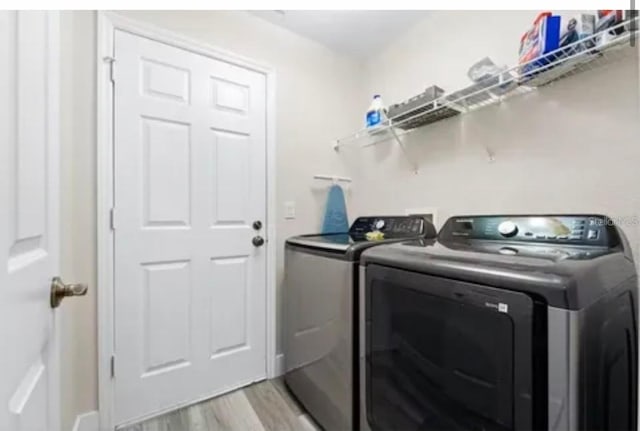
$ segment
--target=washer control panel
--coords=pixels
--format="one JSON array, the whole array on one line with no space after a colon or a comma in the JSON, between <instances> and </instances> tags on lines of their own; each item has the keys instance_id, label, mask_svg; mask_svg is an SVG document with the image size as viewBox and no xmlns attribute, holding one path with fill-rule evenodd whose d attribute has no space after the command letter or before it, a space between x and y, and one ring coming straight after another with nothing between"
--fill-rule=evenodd
<instances>
[{"instance_id":1,"label":"washer control panel","mask_svg":"<svg viewBox=\"0 0 640 431\"><path fill-rule=\"evenodd\" d=\"M423 236L427 235L429 230L427 224L430 223L421 217L413 216L371 216L369 217L360 217L354 221L350 229L349 233L353 235L361 236L374 231L384 232L385 238L397 238Z\"/></svg>"},{"instance_id":2,"label":"washer control panel","mask_svg":"<svg viewBox=\"0 0 640 431\"><path fill-rule=\"evenodd\" d=\"M487 240L518 241L603 246L609 246L618 240L613 220L605 216L597 215L534 215L528 216L518 215L506 216L463 216L453 217L447 221L440 234L444 238L451 238Z\"/></svg>"}]
</instances>

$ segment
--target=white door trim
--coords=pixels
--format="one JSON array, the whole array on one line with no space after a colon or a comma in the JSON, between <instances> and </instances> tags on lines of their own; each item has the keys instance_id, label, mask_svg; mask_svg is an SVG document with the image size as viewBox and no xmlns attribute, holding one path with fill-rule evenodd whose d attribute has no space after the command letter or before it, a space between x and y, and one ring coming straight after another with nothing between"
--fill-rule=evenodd
<instances>
[{"instance_id":1,"label":"white door trim","mask_svg":"<svg viewBox=\"0 0 640 431\"><path fill-rule=\"evenodd\" d=\"M60 155L61 151L60 136L60 54L61 48L60 13L55 11L48 11L49 43L48 61L50 65L48 80L48 97L49 101L48 118L49 149L51 156L49 166L57 170L57 174L53 175L53 183L51 187L56 190L55 199L49 198L52 217L51 224L57 227L51 231L52 235L50 239L54 252L53 266L59 274L61 269L60 214L60 203L61 193L60 180L61 162ZM53 421L51 431L58 431L61 427L61 349L62 333L61 329L62 319L61 312L54 312L54 337L51 366L54 371L50 384L52 385L51 396L51 417Z\"/></svg>"},{"instance_id":2,"label":"white door trim","mask_svg":"<svg viewBox=\"0 0 640 431\"><path fill-rule=\"evenodd\" d=\"M111 209L113 205L113 87L111 83L110 59L114 56L114 33L116 29L127 32L212 58L230 63L264 74L266 79L266 119L267 129L266 133L267 211L266 229L267 233L266 328L266 374L269 379L277 375L276 340L277 325L276 304L276 229L275 206L276 184L275 105L276 83L275 71L270 67L259 64L251 60L169 31L110 12L97 12L97 57L96 62L97 84L97 183L98 299L98 367L100 431L110 431L114 429L113 415L114 395L113 381L111 377L111 358L114 353L114 313L113 306L114 280L113 276L114 262L113 232L111 228Z\"/></svg>"}]
</instances>

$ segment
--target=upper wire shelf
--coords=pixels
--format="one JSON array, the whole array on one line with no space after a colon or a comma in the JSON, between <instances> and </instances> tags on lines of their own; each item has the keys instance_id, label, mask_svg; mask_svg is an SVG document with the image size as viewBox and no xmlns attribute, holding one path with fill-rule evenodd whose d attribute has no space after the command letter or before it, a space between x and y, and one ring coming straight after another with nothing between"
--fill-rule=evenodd
<instances>
[{"instance_id":1,"label":"upper wire shelf","mask_svg":"<svg viewBox=\"0 0 640 431\"><path fill-rule=\"evenodd\" d=\"M631 43L638 35L638 26L639 18L635 17L551 52L547 53L528 62L517 65L490 76L482 81L415 107L409 111L402 113L402 119L386 118L380 125L373 128L364 128L352 134L336 140L333 147L337 151L340 147L349 145L364 138L373 138L360 146L367 147L393 138L400 143L399 137L412 131L451 116L465 113L496 104L514 96L528 93L559 79L608 64L638 52ZM422 125L412 129L398 130L419 118Z\"/></svg>"}]
</instances>

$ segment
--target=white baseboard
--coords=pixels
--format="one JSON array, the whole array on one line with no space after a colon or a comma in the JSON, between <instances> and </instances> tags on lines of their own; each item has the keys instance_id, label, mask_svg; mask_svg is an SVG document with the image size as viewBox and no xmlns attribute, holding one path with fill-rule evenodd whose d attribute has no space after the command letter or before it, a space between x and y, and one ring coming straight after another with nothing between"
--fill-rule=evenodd
<instances>
[{"instance_id":1,"label":"white baseboard","mask_svg":"<svg viewBox=\"0 0 640 431\"><path fill-rule=\"evenodd\" d=\"M98 411L91 411L77 416L73 429L73 431L99 431L99 416Z\"/></svg>"},{"instance_id":2,"label":"white baseboard","mask_svg":"<svg viewBox=\"0 0 640 431\"><path fill-rule=\"evenodd\" d=\"M285 371L284 366L285 368L284 361L284 355L285 354L281 353L276 355L275 368L275 374L274 378L283 375Z\"/></svg>"}]
</instances>

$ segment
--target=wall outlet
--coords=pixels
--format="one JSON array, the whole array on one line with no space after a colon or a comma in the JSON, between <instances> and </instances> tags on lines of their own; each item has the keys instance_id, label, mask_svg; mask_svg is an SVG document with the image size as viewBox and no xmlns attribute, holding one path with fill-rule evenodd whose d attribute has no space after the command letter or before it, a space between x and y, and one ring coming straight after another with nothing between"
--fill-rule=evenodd
<instances>
[{"instance_id":1,"label":"wall outlet","mask_svg":"<svg viewBox=\"0 0 640 431\"><path fill-rule=\"evenodd\" d=\"M284 202L284 218L287 219L295 219L296 217L296 211L295 202L293 201L286 201L288 202Z\"/></svg>"}]
</instances>

